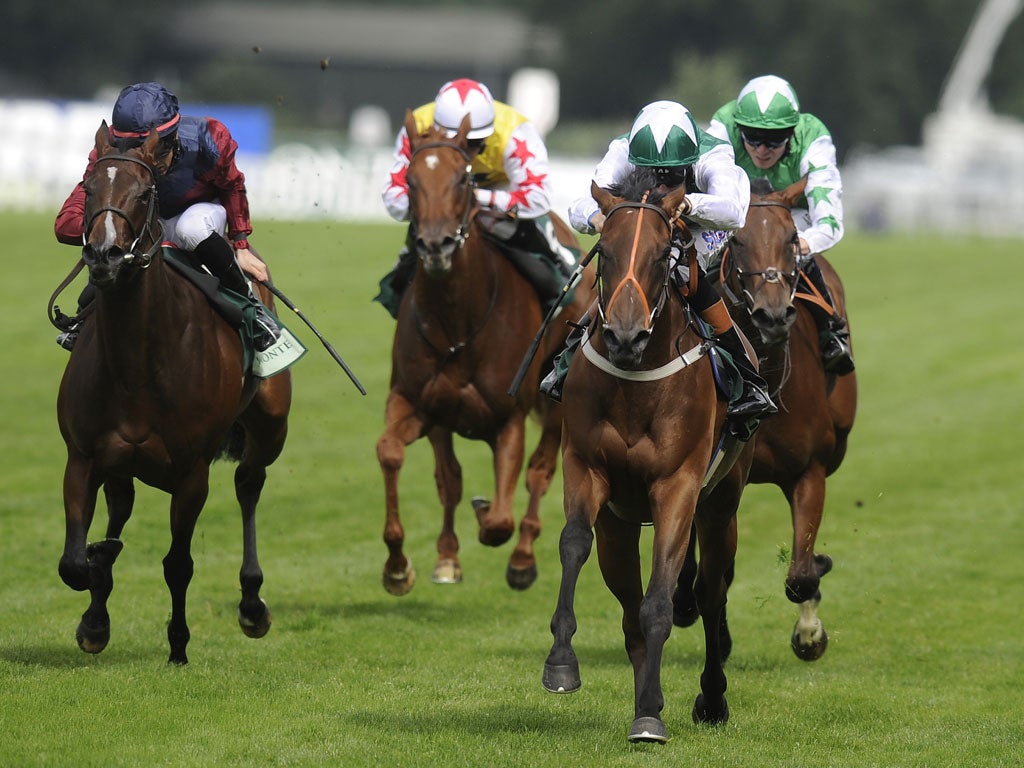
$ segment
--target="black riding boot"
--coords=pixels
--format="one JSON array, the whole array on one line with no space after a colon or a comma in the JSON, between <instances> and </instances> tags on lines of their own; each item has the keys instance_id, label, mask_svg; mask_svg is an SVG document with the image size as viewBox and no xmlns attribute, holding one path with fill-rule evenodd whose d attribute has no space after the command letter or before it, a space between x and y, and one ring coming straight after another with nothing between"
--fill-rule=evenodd
<instances>
[{"instance_id":1,"label":"black riding boot","mask_svg":"<svg viewBox=\"0 0 1024 768\"><path fill-rule=\"evenodd\" d=\"M57 324L64 330L55 338L58 345L70 352L73 348L78 338L81 328L82 318L87 309L96 298L96 287L89 281L83 289L78 299L77 310L75 316L71 317L64 315L55 307Z\"/></svg>"},{"instance_id":2,"label":"black riding boot","mask_svg":"<svg viewBox=\"0 0 1024 768\"><path fill-rule=\"evenodd\" d=\"M410 241L407 238L407 243L399 253L398 260L392 269L379 283L379 294L372 300L381 304L393 318L397 319L397 315L401 304L402 296L414 277L417 259Z\"/></svg>"},{"instance_id":3,"label":"black riding boot","mask_svg":"<svg viewBox=\"0 0 1024 768\"><path fill-rule=\"evenodd\" d=\"M591 321L589 310L580 319L578 323L571 323L572 329L566 338L565 347L555 355L552 369L542 380L539 386L539 391L556 402L562 402L562 390L572 358L580 345L585 331Z\"/></svg>"},{"instance_id":4,"label":"black riding boot","mask_svg":"<svg viewBox=\"0 0 1024 768\"><path fill-rule=\"evenodd\" d=\"M737 330L733 327L723 333L716 334L715 340L732 358L743 380L743 390L739 397L728 406L727 419L736 425L751 424L750 434L756 426L756 422L766 416L777 413L778 409L770 398L767 384L748 359L745 348Z\"/></svg>"},{"instance_id":5,"label":"black riding boot","mask_svg":"<svg viewBox=\"0 0 1024 768\"><path fill-rule=\"evenodd\" d=\"M196 256L220 281L224 287L239 295L249 299L256 309L253 333L253 344L260 353L273 346L280 337L281 331L274 320L253 291L236 259L231 244L219 234L214 233L196 247L194 251Z\"/></svg>"},{"instance_id":6,"label":"black riding boot","mask_svg":"<svg viewBox=\"0 0 1024 768\"><path fill-rule=\"evenodd\" d=\"M832 310L827 310L814 302L806 302L818 329L824 370L841 376L852 372L855 368L845 319L835 309L835 304L820 268L812 256L802 268L802 272L818 291Z\"/></svg>"}]
</instances>

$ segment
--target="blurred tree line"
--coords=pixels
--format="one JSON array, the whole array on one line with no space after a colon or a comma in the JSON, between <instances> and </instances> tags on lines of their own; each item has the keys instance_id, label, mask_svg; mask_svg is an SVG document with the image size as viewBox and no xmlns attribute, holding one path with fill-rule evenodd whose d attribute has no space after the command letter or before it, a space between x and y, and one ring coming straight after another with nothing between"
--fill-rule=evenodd
<instances>
[{"instance_id":1,"label":"blurred tree line","mask_svg":"<svg viewBox=\"0 0 1024 768\"><path fill-rule=\"evenodd\" d=\"M563 39L555 61L523 62L555 68L561 83L561 129L591 125L605 142L613 131L624 130L642 104L660 97L682 101L704 122L751 77L772 72L789 79L797 90L804 109L821 117L833 132L841 153L860 145L918 144L923 117L935 110L944 83L980 0L789 0L785 2L698 0L522 0L514 6L534 22L555 28ZM168 43L167 26L189 24L188 12L199 0L182 0L172 5L151 5L113 0L92 0L88 5L72 0L6 0L0 43L0 94L77 98L93 96L98 82L122 83L161 77L161 71L180 72L180 58L195 55ZM986 86L994 111L1024 118L1024 19L1018 17L1004 37ZM433 5L510 9L508 0L434 0ZM377 0L376 6L425 5L413 0ZM190 96L218 97L203 93L202 82L188 83ZM363 2L319 0L338 6L367 4ZM239 45L225 29L225 45ZM292 2L289 8L301 14L302 2Z\"/></svg>"}]
</instances>

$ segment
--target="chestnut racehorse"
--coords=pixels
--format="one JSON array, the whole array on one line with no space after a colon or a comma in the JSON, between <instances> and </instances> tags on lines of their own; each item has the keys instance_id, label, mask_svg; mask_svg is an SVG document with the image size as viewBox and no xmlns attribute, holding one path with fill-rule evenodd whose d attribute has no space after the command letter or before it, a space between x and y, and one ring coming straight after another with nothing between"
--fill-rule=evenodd
<instances>
[{"instance_id":1,"label":"chestnut racehorse","mask_svg":"<svg viewBox=\"0 0 1024 768\"><path fill-rule=\"evenodd\" d=\"M822 524L827 478L839 467L845 455L858 401L856 373L838 376L824 372L817 328L806 301L821 301L799 281L797 232L790 210L804 191L805 179L777 193L755 184L745 226L732 235L716 269L721 289L737 322L751 339L761 361L761 369L780 412L764 420L756 434L756 448L749 478L750 483L770 483L779 487L790 504L793 532L792 557L785 585L786 596L801 607L790 641L797 657L812 662L826 651L828 636L816 612L821 599L820 580L833 566L829 556L815 552L815 543ZM821 255L815 255L840 315L846 317L845 295L841 281L829 262ZM694 578L695 568L690 552L684 578Z\"/></svg>"},{"instance_id":2,"label":"chestnut racehorse","mask_svg":"<svg viewBox=\"0 0 1024 768\"><path fill-rule=\"evenodd\" d=\"M210 463L227 447L227 455L240 461L233 479L244 522L239 623L246 636L261 637L269 630L272 616L258 593L264 578L257 558L255 512L268 467L281 453L287 429L292 387L288 370L262 381L244 371L240 334L217 314L201 291L163 261L154 169L168 160L158 152L158 134L154 129L141 147L121 153L111 146L105 121L96 134L97 162L86 181L85 236L82 258L98 293L92 314L85 320L61 382L57 405L59 427L68 450L63 488L67 536L58 571L67 586L91 593L91 602L75 633L83 651L99 654L109 642L110 624L106 603L113 587L112 566L122 547L120 536L133 510L135 479L170 494L171 545L162 565L171 596L171 612L167 630L171 663L187 664L186 592L193 573L190 540L207 496ZM104 540L86 544L101 486L107 502L108 518Z\"/></svg>"},{"instance_id":3,"label":"chestnut racehorse","mask_svg":"<svg viewBox=\"0 0 1024 768\"><path fill-rule=\"evenodd\" d=\"M405 534L399 515L398 483L407 445L426 435L434 451L436 484L443 511L432 581L451 584L462 579L454 517L463 493L462 470L453 450L453 434L486 442L493 452L494 501L473 498L481 543L500 546L514 534L513 496L523 466L526 416L532 412L540 419L542 433L525 473L529 501L505 575L511 588L527 589L537 576L533 543L540 531L539 505L556 469L562 419L561 406L538 394L541 365L562 348L569 326L553 322L516 398L507 393L520 362L544 316L535 291L493 241L484 237L477 221L475 189L467 140L468 117L454 138L434 129L420 136L410 112L405 121L412 156L407 171L416 266L415 275L401 302L393 344L391 386L386 405L386 427L377 444L377 455L384 476L386 512L384 539L389 552L382 579L387 592L403 596L413 587L416 573L403 549ZM564 317L579 318L591 300L592 286L577 287L574 301L563 309ZM561 242L579 246L570 230L552 214Z\"/></svg>"},{"instance_id":4,"label":"chestnut racehorse","mask_svg":"<svg viewBox=\"0 0 1024 768\"><path fill-rule=\"evenodd\" d=\"M564 387L565 417L563 448L565 524L559 543L562 579L551 626L554 642L544 667L543 686L551 692L573 692L581 686L579 664L571 641L576 628L574 600L579 571L590 554L596 529L598 560L605 582L622 606L626 650L634 672L635 706L629 741L666 742L668 733L660 715L664 703L661 685L662 654L673 624L673 593L694 524L701 550L697 597L705 631L705 663L692 716L697 723L725 723L729 716L718 626L736 550L735 514L749 463L749 449L713 465L723 431L727 403L717 395L706 341L694 331L687 307L670 280L675 258L669 244L676 218L686 188L663 195L648 192L656 182L644 168L613 193L592 185L592 193L606 217L599 244L598 312L569 368ZM641 525L653 524L653 558L646 593L643 589L639 548Z\"/></svg>"}]
</instances>

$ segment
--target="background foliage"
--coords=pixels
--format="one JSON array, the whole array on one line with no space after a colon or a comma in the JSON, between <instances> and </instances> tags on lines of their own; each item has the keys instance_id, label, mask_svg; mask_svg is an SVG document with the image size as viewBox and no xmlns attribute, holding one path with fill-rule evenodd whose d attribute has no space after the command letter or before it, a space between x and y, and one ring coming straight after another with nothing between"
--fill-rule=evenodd
<instances>
[{"instance_id":1,"label":"background foliage","mask_svg":"<svg viewBox=\"0 0 1024 768\"><path fill-rule=\"evenodd\" d=\"M479 546L467 502L457 516L466 582L447 589L428 582L440 518L427 443L412 445L402 481L402 513L420 581L409 596L395 599L381 589L383 490L373 446L382 428L393 322L369 299L402 240L402 227L256 221L256 241L273 266L276 281L333 342L370 391L362 398L296 319L283 315L312 348L295 369L296 391L288 445L271 473L259 512L260 550L275 627L259 642L243 638L235 619L242 542L229 465L217 464L193 548L197 571L189 592L190 666L166 666L169 602L160 563L168 545L166 496L142 486L115 571L111 645L98 657L82 654L73 631L88 598L63 586L55 570L64 539L60 490L64 451L54 419L55 390L66 358L45 318L45 299L70 267L75 251L52 242L50 216L0 216L7 247L0 259L9 343L0 388L4 417L0 482L0 605L0 764L16 766L396 765L651 766L1005 766L1021 754L1022 599L1020 425L1024 420L1024 370L1016 325L1017 293L1005 279L1020 259L1017 241L848 237L831 254L848 287L862 400L846 463L831 480L820 550L833 556L837 568L823 581L822 617L832 639L826 656L814 665L797 661L787 645L796 610L782 594L790 527L785 502L773 487L749 488L740 513L740 552L729 608L736 648L727 668L732 719L725 728L697 728L689 719L703 654L700 632L677 629L665 649L665 716L673 740L664 748L630 747L624 738L632 716L632 682L620 631L620 614L592 559L584 568L577 600L583 690L570 696L547 695L539 685L559 576L560 480L543 503L538 582L527 593L512 593L503 583L508 544L496 551ZM491 481L489 455L479 444L458 441L468 495L485 492Z\"/></svg>"},{"instance_id":2,"label":"background foliage","mask_svg":"<svg viewBox=\"0 0 1024 768\"><path fill-rule=\"evenodd\" d=\"M859 145L917 144L924 117L935 109L944 82L979 3L960 0L866 0L850 3L792 0L784 4L750 0L715 1L621 0L524 0L516 6L537 22L556 28L563 40L560 55L550 63L562 80L562 121L569 126L591 122L621 130L645 102L664 96L680 100L705 121L752 76L772 72L792 80L805 109L821 117L835 135L841 155ZM160 33L165 24L185 24L199 0L185 0L170 7L93 0L87 13L76 0L10 0L5 6L5 23L0 31L0 88L19 95L92 98L99 87L166 77L191 99L256 101L274 105L274 95L289 91L288 79L298 76L252 67L249 41L226 32L221 60L186 52ZM988 93L995 111L1024 119L1024 18L1018 16L1001 45L988 82ZM508 9L508 4L489 0L448 0L434 5ZM318 117L278 111L281 120L305 123ZM424 5L410 0L381 0L373 6ZM325 0L301 0L288 6L294 13ZM331 5L356 9L367 3L336 0ZM430 95L411 95L413 105Z\"/></svg>"}]
</instances>

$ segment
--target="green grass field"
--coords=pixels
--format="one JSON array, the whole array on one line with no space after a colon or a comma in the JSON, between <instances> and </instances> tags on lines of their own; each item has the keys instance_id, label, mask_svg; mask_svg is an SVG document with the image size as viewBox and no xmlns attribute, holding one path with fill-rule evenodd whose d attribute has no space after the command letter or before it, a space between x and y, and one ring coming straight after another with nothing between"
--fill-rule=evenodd
<instances>
[{"instance_id":1,"label":"green grass field","mask_svg":"<svg viewBox=\"0 0 1024 768\"><path fill-rule=\"evenodd\" d=\"M427 442L412 445L400 487L408 548L421 577L411 595L395 599L381 588L383 492L374 446L383 424L392 321L371 299L404 234L398 225L258 222L254 243L273 265L275 280L338 349L370 392L363 398L295 316L281 314L311 351L296 367L291 430L285 453L272 468L259 511L260 553L275 625L264 640L245 639L235 622L242 534L228 465L217 465L193 546L196 570L189 593L190 665L168 666L165 627L171 605L160 565L169 543L167 496L142 486L115 571L111 645L97 657L79 652L73 634L88 597L64 587L56 573L64 536L61 484L64 450L55 423L55 393L66 358L46 318L46 300L77 254L53 241L50 216L0 215L5 244L3 294L8 341L0 387L4 415L0 488L0 766L558 766L1002 766L1021 763L1024 664L1021 428L1024 423L1024 356L1016 321L1020 242L849 236L831 255L846 282L858 364L860 407L845 464L832 479L819 549L835 558L835 569L824 581L821 615L832 640L823 660L799 662L788 647L796 610L782 591L790 533L786 503L774 487L751 487L740 510L740 547L729 612L735 645L728 667L731 721L721 728L695 727L689 719L704 653L699 630L675 630L666 649L664 683L670 744L631 746L632 677L623 648L619 608L600 578L595 557L585 567L577 598L582 691L568 697L546 694L540 683L559 577L560 481L544 501L538 582L526 593L511 592L503 580L510 544L495 551L478 544L468 496L490 492L490 457L484 446L459 441L468 498L458 517L465 582L439 587L429 582L440 518ZM60 304L72 306L79 283Z\"/></svg>"}]
</instances>

